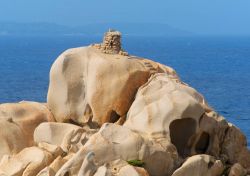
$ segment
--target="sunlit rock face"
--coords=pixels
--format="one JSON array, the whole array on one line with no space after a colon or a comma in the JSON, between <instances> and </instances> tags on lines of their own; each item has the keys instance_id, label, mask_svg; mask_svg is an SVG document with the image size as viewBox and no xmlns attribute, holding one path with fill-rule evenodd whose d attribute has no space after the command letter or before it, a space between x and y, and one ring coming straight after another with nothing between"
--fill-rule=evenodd
<instances>
[{"instance_id":1,"label":"sunlit rock face","mask_svg":"<svg viewBox=\"0 0 250 176\"><path fill-rule=\"evenodd\" d=\"M175 171L172 176L187 176L191 175L196 176L219 176L223 173L224 169L224 167L221 161L220 160L216 160L215 158L208 155L196 155L189 158L184 162L182 166Z\"/></svg>"},{"instance_id":2,"label":"sunlit rock face","mask_svg":"<svg viewBox=\"0 0 250 176\"><path fill-rule=\"evenodd\" d=\"M152 74L156 72L165 72L174 76L176 76L175 71L170 68L148 60L136 57L125 56L118 54L107 54L94 47L83 47L68 50L59 56L53 65L50 72L50 81L48 95L48 105L57 121L62 122L66 122L71 120L79 124L89 124L93 126L99 126L106 122L112 122L123 121L124 118L133 101L138 88L145 83Z\"/></svg>"},{"instance_id":3,"label":"sunlit rock face","mask_svg":"<svg viewBox=\"0 0 250 176\"><path fill-rule=\"evenodd\" d=\"M40 123L54 121L53 115L49 110L45 104L34 102L30 102L24 101L17 103L9 103L1 104L0 107L0 158L5 154L15 154L23 149L23 148L34 145L33 133L35 129Z\"/></svg>"},{"instance_id":4,"label":"sunlit rock face","mask_svg":"<svg viewBox=\"0 0 250 176\"><path fill-rule=\"evenodd\" d=\"M250 156L246 146L247 145L245 136L235 127L231 124L227 123L225 119L212 110L208 105L201 94L200 94L194 89L182 82L164 73L160 73L152 76L147 83L140 87L138 91L135 99L127 115L125 126L149 138L157 139L166 138L176 147L179 155L183 158L198 154L203 154L205 153L220 158L225 162L234 163L238 162L248 168L250 165L249 156Z\"/></svg>"},{"instance_id":5,"label":"sunlit rock face","mask_svg":"<svg viewBox=\"0 0 250 176\"><path fill-rule=\"evenodd\" d=\"M105 35L102 43L79 48L70 49L62 53L53 64L50 73L50 80L48 94L48 103L44 104L33 102L23 102L15 104L0 104L0 176L7 176L129 176L218 176L226 174L232 176L250 174L250 152L247 147L246 137L238 128L228 122L219 114L208 105L203 96L190 86L181 81L174 70L169 67L148 59L128 55L122 48L121 39L121 32L110 30Z\"/></svg>"},{"instance_id":6,"label":"sunlit rock face","mask_svg":"<svg viewBox=\"0 0 250 176\"><path fill-rule=\"evenodd\" d=\"M150 78L148 82L139 88L135 100L132 105L127 115L127 119L124 125L134 130L146 135L157 138L166 137L170 137L171 133L176 138L186 135L189 136L193 133L197 131L198 124L200 119L205 112L204 106L205 106L203 97L196 91L190 87L171 77L167 74L163 73L164 74L156 74ZM184 133L177 136L177 131L181 132L182 129ZM185 127L189 128L185 132Z\"/></svg>"}]
</instances>

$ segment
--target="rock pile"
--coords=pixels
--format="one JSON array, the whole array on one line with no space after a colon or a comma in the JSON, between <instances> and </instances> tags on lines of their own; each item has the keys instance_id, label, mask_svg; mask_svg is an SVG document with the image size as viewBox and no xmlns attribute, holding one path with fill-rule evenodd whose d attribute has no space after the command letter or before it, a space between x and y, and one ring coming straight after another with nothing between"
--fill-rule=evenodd
<instances>
[{"instance_id":1,"label":"rock pile","mask_svg":"<svg viewBox=\"0 0 250 176\"><path fill-rule=\"evenodd\" d=\"M109 31L105 33L103 40L104 41L100 44L94 44L93 46L98 49L100 49L103 53L108 54L119 54L127 56L128 54L127 52L123 51L121 44L121 33L118 31L112 30L110 29Z\"/></svg>"},{"instance_id":2,"label":"rock pile","mask_svg":"<svg viewBox=\"0 0 250 176\"><path fill-rule=\"evenodd\" d=\"M70 49L61 54L52 65L50 73L50 81L46 104L31 102L23 102L15 104L0 104L0 176L172 176L218 176L222 175L237 176L250 174L250 152L247 147L246 138L237 127L229 123L209 106L202 95L181 80L173 69L159 63L143 58L121 54L120 32L110 31L105 35L103 44L78 48Z\"/></svg>"}]
</instances>

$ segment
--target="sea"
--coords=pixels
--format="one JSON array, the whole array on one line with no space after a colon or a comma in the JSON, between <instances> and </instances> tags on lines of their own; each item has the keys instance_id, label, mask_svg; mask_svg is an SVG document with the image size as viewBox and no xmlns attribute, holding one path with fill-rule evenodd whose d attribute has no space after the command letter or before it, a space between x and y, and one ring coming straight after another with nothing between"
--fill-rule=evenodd
<instances>
[{"instance_id":1,"label":"sea","mask_svg":"<svg viewBox=\"0 0 250 176\"><path fill-rule=\"evenodd\" d=\"M248 142L248 146L250 146L250 37L204 36L180 37L162 37L140 36L132 36L126 35L122 37L123 47L129 54L148 58L167 65L174 68L183 81L187 83L203 94L210 105L230 122L236 125L247 136ZM0 36L0 103L15 102L26 100L42 102L46 102L46 97L48 88L50 67L60 53L69 48L78 47L101 42L102 36L97 35L92 37L81 35L67 35L63 36Z\"/></svg>"}]
</instances>

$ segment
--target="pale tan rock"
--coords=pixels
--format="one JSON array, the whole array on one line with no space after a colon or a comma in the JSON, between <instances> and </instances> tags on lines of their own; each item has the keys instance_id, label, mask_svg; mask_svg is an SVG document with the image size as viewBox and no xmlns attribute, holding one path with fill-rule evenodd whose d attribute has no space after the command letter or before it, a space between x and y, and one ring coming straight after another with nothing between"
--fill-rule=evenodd
<instances>
[{"instance_id":1,"label":"pale tan rock","mask_svg":"<svg viewBox=\"0 0 250 176\"><path fill-rule=\"evenodd\" d=\"M105 166L107 166L107 173L111 175L118 175L121 168L128 165L128 162L121 159L118 159L107 163L105 163Z\"/></svg>"},{"instance_id":2,"label":"pale tan rock","mask_svg":"<svg viewBox=\"0 0 250 176\"><path fill-rule=\"evenodd\" d=\"M52 66L50 74L50 82L48 96L48 105L59 123L51 122L54 118L44 103L24 102L16 104L6 104L0 105L0 128L8 130L0 130L0 157L3 156L0 165L0 176L29 176L33 175L42 176L128 176L171 176L220 176L224 168L222 163L233 165L230 171L231 176L245 174L250 171L250 152L247 148L246 138L238 128L229 123L209 106L202 95L186 84L181 81L173 69L153 61L147 59L130 56L122 50L119 33L111 31L104 38L103 43L81 48L70 49L61 54ZM138 160L145 162L145 169L128 165L127 160ZM33 144L39 146L22 149ZM66 124L61 122L68 122L81 125ZM205 153L210 155L196 155ZM97 130L102 125L101 130ZM111 122L116 124L104 123ZM10 156L6 154L15 154Z\"/></svg>"},{"instance_id":3,"label":"pale tan rock","mask_svg":"<svg viewBox=\"0 0 250 176\"><path fill-rule=\"evenodd\" d=\"M109 172L108 174L108 170L107 167L103 166L99 167L94 175L95 176L112 176Z\"/></svg>"},{"instance_id":4,"label":"pale tan rock","mask_svg":"<svg viewBox=\"0 0 250 176\"><path fill-rule=\"evenodd\" d=\"M136 168L130 165L129 165L122 167L119 172L118 176L149 176L147 172L148 171L144 171L146 170L142 168Z\"/></svg>"},{"instance_id":5,"label":"pale tan rock","mask_svg":"<svg viewBox=\"0 0 250 176\"><path fill-rule=\"evenodd\" d=\"M153 61L152 60L143 58L143 59L138 60L142 63L140 64L142 64L150 71L150 75L157 73L165 73L177 82L181 82L181 81L179 77L174 69L170 67L157 62Z\"/></svg>"},{"instance_id":6,"label":"pale tan rock","mask_svg":"<svg viewBox=\"0 0 250 176\"><path fill-rule=\"evenodd\" d=\"M67 160L66 158L62 158L61 156L58 156L51 164L40 171L37 175L38 176L55 176L57 171L58 171Z\"/></svg>"},{"instance_id":7,"label":"pale tan rock","mask_svg":"<svg viewBox=\"0 0 250 176\"><path fill-rule=\"evenodd\" d=\"M62 123L53 122L49 122L47 123L43 123L41 124L35 129L34 134L34 139L36 143L39 143L44 142L58 146L59 146L66 152L68 152L72 146L72 144L77 144L80 140L84 131L86 131L84 129L78 126L72 124Z\"/></svg>"},{"instance_id":8,"label":"pale tan rock","mask_svg":"<svg viewBox=\"0 0 250 176\"><path fill-rule=\"evenodd\" d=\"M230 176L244 176L248 173L247 172L239 163L237 163L233 165L230 170L229 175Z\"/></svg>"},{"instance_id":9,"label":"pale tan rock","mask_svg":"<svg viewBox=\"0 0 250 176\"><path fill-rule=\"evenodd\" d=\"M94 134L82 148L68 161L64 164L62 168L58 171L57 176L63 176L65 173L74 174L78 171L84 159L89 152L95 152L95 160L98 167L104 164L115 160L120 159L127 161L129 160L138 159L146 162L146 168L150 174L157 176L163 176L172 173L175 166L175 161L179 159L175 148L172 144L168 143L150 141L141 137L141 136L122 126L117 125L113 124L104 124L98 133Z\"/></svg>"},{"instance_id":10,"label":"pale tan rock","mask_svg":"<svg viewBox=\"0 0 250 176\"><path fill-rule=\"evenodd\" d=\"M40 123L54 121L53 115L52 114L47 107L46 104L39 103L35 102L21 101L23 102L15 103L11 103L1 104L0 107L0 119L4 119L17 124L23 131L25 136L28 140L29 144L32 145L33 143L33 133L35 129Z\"/></svg>"},{"instance_id":11,"label":"pale tan rock","mask_svg":"<svg viewBox=\"0 0 250 176\"><path fill-rule=\"evenodd\" d=\"M55 176L55 172L49 167L47 167L43 169L36 175L39 176Z\"/></svg>"},{"instance_id":12,"label":"pale tan rock","mask_svg":"<svg viewBox=\"0 0 250 176\"><path fill-rule=\"evenodd\" d=\"M6 154L16 154L28 145L24 134L20 127L17 124L4 120L1 119L0 122L0 159Z\"/></svg>"},{"instance_id":13,"label":"pale tan rock","mask_svg":"<svg viewBox=\"0 0 250 176\"><path fill-rule=\"evenodd\" d=\"M39 173L39 171L40 171L51 163L53 159L53 156L49 153L37 147L29 147L31 148L26 148L16 155L3 158L0 165L0 172L9 176L20 176L18 175L27 176L33 176Z\"/></svg>"},{"instance_id":14,"label":"pale tan rock","mask_svg":"<svg viewBox=\"0 0 250 176\"><path fill-rule=\"evenodd\" d=\"M72 120L78 123L82 124L86 123L95 127L106 122L114 122L118 121L120 117L124 117L133 101L137 90L140 86L146 83L151 74L154 72L167 70L176 76L174 71L165 66L164 70L159 67L163 67L160 63L156 69L151 63L154 61L148 62L140 58L136 57L123 56L118 54L104 54L99 50L92 47L81 47L67 50L59 56L52 66L50 73L50 81L48 94L47 98L49 107L53 113L57 121L64 122Z\"/></svg>"},{"instance_id":15,"label":"pale tan rock","mask_svg":"<svg viewBox=\"0 0 250 176\"><path fill-rule=\"evenodd\" d=\"M187 159L182 166L175 171L172 176L220 176L223 172L224 168L222 162L219 160L215 160L212 156L206 155L196 155Z\"/></svg>"},{"instance_id":16,"label":"pale tan rock","mask_svg":"<svg viewBox=\"0 0 250 176\"><path fill-rule=\"evenodd\" d=\"M96 171L97 171L97 167L94 162L94 158L95 154L93 152L89 152L91 153L88 153L84 159L84 160L78 174L78 176L93 176Z\"/></svg>"},{"instance_id":17,"label":"pale tan rock","mask_svg":"<svg viewBox=\"0 0 250 176\"><path fill-rule=\"evenodd\" d=\"M225 118L221 116L217 113L213 111L210 111L212 112L206 113L200 118L199 127L199 131L196 135L196 139L194 140L192 150L192 154L202 153L206 153L213 156L220 158L226 163L225 158L221 158L221 152L225 134L228 128L228 124L225 119ZM205 143L207 143L207 147L201 147L206 145L205 144ZM201 144L199 147L199 143Z\"/></svg>"},{"instance_id":18,"label":"pale tan rock","mask_svg":"<svg viewBox=\"0 0 250 176\"><path fill-rule=\"evenodd\" d=\"M138 132L142 135L152 138L164 138L171 139L172 143L177 147L179 153L183 156L187 156L192 152L188 150L191 148L190 140L198 131L200 117L205 113L205 106L207 106L203 97L196 91L192 88L182 83L165 73L160 73L152 76L148 82L139 88L136 97L128 113L126 121L124 125L134 131Z\"/></svg>"},{"instance_id":19,"label":"pale tan rock","mask_svg":"<svg viewBox=\"0 0 250 176\"><path fill-rule=\"evenodd\" d=\"M213 111L212 111L204 114L200 120L199 125L199 131L196 135L193 141L192 150L191 154L202 153L206 153L221 159L225 163L233 164L238 162L246 168L250 169L250 152L247 148L247 143L246 138L242 132L238 128L231 124L226 122L225 118ZM207 143L207 147L202 147L206 143Z\"/></svg>"},{"instance_id":20,"label":"pale tan rock","mask_svg":"<svg viewBox=\"0 0 250 176\"><path fill-rule=\"evenodd\" d=\"M101 48L102 52L109 54L118 54L120 53L122 49L121 42L121 33L118 31L110 31L106 32L103 39L103 43L101 44Z\"/></svg>"},{"instance_id":21,"label":"pale tan rock","mask_svg":"<svg viewBox=\"0 0 250 176\"><path fill-rule=\"evenodd\" d=\"M140 176L149 176L148 172L143 168L141 167L134 167L137 172L139 175Z\"/></svg>"},{"instance_id":22,"label":"pale tan rock","mask_svg":"<svg viewBox=\"0 0 250 176\"><path fill-rule=\"evenodd\" d=\"M61 147L59 146L54 145L46 143L47 142L40 142L38 145L38 147L48 152L54 156L57 156L62 155L63 151Z\"/></svg>"},{"instance_id":23,"label":"pale tan rock","mask_svg":"<svg viewBox=\"0 0 250 176\"><path fill-rule=\"evenodd\" d=\"M128 162L120 159L116 160L115 160L108 163L105 163L105 165L98 168L98 169L94 176L100 175L101 176L113 176L126 175L130 175L149 176L148 172L143 168L139 167L136 167L128 164Z\"/></svg>"},{"instance_id":24,"label":"pale tan rock","mask_svg":"<svg viewBox=\"0 0 250 176\"><path fill-rule=\"evenodd\" d=\"M177 78L172 77L165 73L156 73L150 78L148 82L139 88L135 99L127 115L127 119L124 125L132 130L137 132L144 136L155 139L162 138L167 138L177 148L179 155L183 158L198 154L203 154L205 153L219 158L224 162L228 162L231 164L238 162L245 168L250 168L250 152L247 147L246 137L235 127L227 123L225 119L211 109L202 96L194 89L183 83Z\"/></svg>"},{"instance_id":25,"label":"pale tan rock","mask_svg":"<svg viewBox=\"0 0 250 176\"><path fill-rule=\"evenodd\" d=\"M53 170L54 174L55 173L63 166L63 164L67 162L69 160L65 157L63 158L62 156L58 156L50 165L49 167Z\"/></svg>"},{"instance_id":26,"label":"pale tan rock","mask_svg":"<svg viewBox=\"0 0 250 176\"><path fill-rule=\"evenodd\" d=\"M25 147L32 146L34 143L33 137L33 133L35 129L39 124L43 122L54 121L53 117L51 113L45 104L34 102L26 102L24 101L19 103L12 103L0 104L0 125L1 129L6 129L0 131L0 158L5 154L15 154L22 150Z\"/></svg>"}]
</instances>

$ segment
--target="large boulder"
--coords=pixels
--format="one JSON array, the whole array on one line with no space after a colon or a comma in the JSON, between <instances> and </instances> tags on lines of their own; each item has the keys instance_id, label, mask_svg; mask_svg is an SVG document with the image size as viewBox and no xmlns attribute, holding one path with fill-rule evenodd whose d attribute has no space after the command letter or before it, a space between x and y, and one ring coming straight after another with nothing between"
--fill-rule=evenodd
<instances>
[{"instance_id":1,"label":"large boulder","mask_svg":"<svg viewBox=\"0 0 250 176\"><path fill-rule=\"evenodd\" d=\"M0 134L0 158L5 154L14 154L19 152L25 147L32 146L34 143L33 137L33 133L35 129L40 123L45 122L54 121L53 116L45 104L34 102L26 102L24 101L19 103L8 103L0 105L0 129L1 127Z\"/></svg>"},{"instance_id":2,"label":"large boulder","mask_svg":"<svg viewBox=\"0 0 250 176\"><path fill-rule=\"evenodd\" d=\"M250 152L247 146L246 138L238 128L228 122L208 105L202 95L180 80L173 69L150 60L128 55L121 47L121 33L111 30L105 34L103 44L97 44L85 47L70 49L61 54L54 63L51 69L48 96L48 105L34 102L25 102L0 105L0 156L0 176L125 176L129 175L140 176L218 176L224 174L235 176L250 173ZM135 166L144 166L141 168Z\"/></svg>"},{"instance_id":3,"label":"large boulder","mask_svg":"<svg viewBox=\"0 0 250 176\"><path fill-rule=\"evenodd\" d=\"M196 155L189 158L184 162L182 166L175 171L172 176L220 176L223 172L224 168L222 162L219 160L215 160L215 158L211 156L207 155Z\"/></svg>"},{"instance_id":4,"label":"large boulder","mask_svg":"<svg viewBox=\"0 0 250 176\"><path fill-rule=\"evenodd\" d=\"M198 154L208 154L220 159L225 163L233 164L238 162L248 170L250 167L250 152L247 148L247 143L246 138L240 130L226 121L224 117L213 111L206 102L201 94L200 94L194 89L183 83L177 79L165 73L159 73L152 76L147 83L140 87L138 91L135 99L127 115L127 119L124 125L134 131L139 133L144 136L155 139L168 138L177 149L180 156L184 158Z\"/></svg>"},{"instance_id":5,"label":"large boulder","mask_svg":"<svg viewBox=\"0 0 250 176\"><path fill-rule=\"evenodd\" d=\"M165 73L160 73L152 76L148 82L142 86L141 86L131 107L128 113L126 123L123 125L145 136L152 138L164 138L171 139L172 143L177 147L179 154L186 156L191 153L191 148L190 141L194 135L199 131L199 121L205 112L209 108L200 94L192 88Z\"/></svg>"},{"instance_id":6,"label":"large boulder","mask_svg":"<svg viewBox=\"0 0 250 176\"><path fill-rule=\"evenodd\" d=\"M19 126L11 122L4 120L0 120L0 159L6 154L15 154L22 150L23 148L27 147L27 142L23 133Z\"/></svg>"},{"instance_id":7,"label":"large boulder","mask_svg":"<svg viewBox=\"0 0 250 176\"><path fill-rule=\"evenodd\" d=\"M47 97L48 105L57 121L62 122L73 121L80 124L84 124L87 123L95 127L107 122L116 122L122 121L133 101L138 88L145 83L146 83L151 74L158 72L167 72L167 73L177 77L175 71L172 69L145 59L117 54L106 54L96 48L89 46L90 47L85 47L70 49L66 51L59 56L51 67L49 88Z\"/></svg>"},{"instance_id":8,"label":"large boulder","mask_svg":"<svg viewBox=\"0 0 250 176\"><path fill-rule=\"evenodd\" d=\"M35 129L34 134L34 140L36 144L38 144L42 142L44 142L58 146L60 146L65 152L69 152L72 149L77 150L85 143L86 143L90 136L97 132L97 130L93 129L83 128L79 126L72 124L67 123L51 122L46 122L42 123Z\"/></svg>"},{"instance_id":9,"label":"large boulder","mask_svg":"<svg viewBox=\"0 0 250 176\"><path fill-rule=\"evenodd\" d=\"M97 166L100 166L104 164L115 160L120 159L127 161L132 160L140 160L145 162L145 169L152 175L156 176L160 176L171 175L176 166L176 161L178 161L178 156L175 147L167 141L151 141L142 137L138 134L133 132L129 129L125 127L113 124L103 124L102 128L100 129L98 133L94 134L88 141L70 160L65 163L61 169L57 172L56 176L63 176L66 172L73 175L78 173L80 169L82 163L90 153L93 153Z\"/></svg>"},{"instance_id":10,"label":"large boulder","mask_svg":"<svg viewBox=\"0 0 250 176\"><path fill-rule=\"evenodd\" d=\"M238 128L231 124L229 124L229 126L225 134L224 140L222 145L222 149L221 151L222 155L226 156L227 162L231 164L238 163L242 165L243 167L247 169L250 174L250 152L248 148L247 147L247 141L245 136Z\"/></svg>"},{"instance_id":11,"label":"large boulder","mask_svg":"<svg viewBox=\"0 0 250 176\"><path fill-rule=\"evenodd\" d=\"M16 155L12 156L9 156L5 155L2 159L0 163L0 175L17 176L34 176L39 173L39 171L50 164L53 160L53 156L52 154L37 147L29 147L31 148L26 148Z\"/></svg>"}]
</instances>

